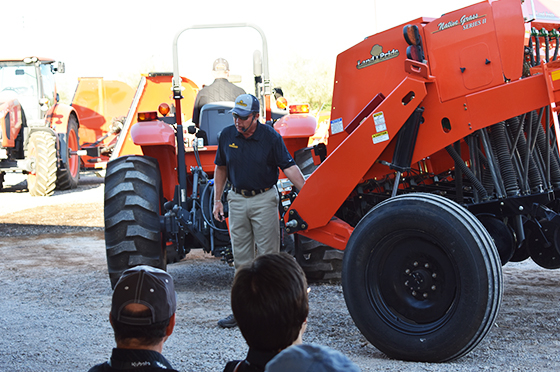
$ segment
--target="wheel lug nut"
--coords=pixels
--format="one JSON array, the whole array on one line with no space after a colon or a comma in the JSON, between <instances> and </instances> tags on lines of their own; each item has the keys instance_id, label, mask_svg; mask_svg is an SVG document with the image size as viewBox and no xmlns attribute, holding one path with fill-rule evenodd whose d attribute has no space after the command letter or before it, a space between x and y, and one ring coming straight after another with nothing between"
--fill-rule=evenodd
<instances>
[{"instance_id":1,"label":"wheel lug nut","mask_svg":"<svg viewBox=\"0 0 560 372\"><path fill-rule=\"evenodd\" d=\"M434 291L436 290L436 286L434 285L430 288Z\"/></svg>"},{"instance_id":2,"label":"wheel lug nut","mask_svg":"<svg viewBox=\"0 0 560 372\"><path fill-rule=\"evenodd\" d=\"M405 284L405 286L409 286L409 281L407 281L403 284Z\"/></svg>"},{"instance_id":3,"label":"wheel lug nut","mask_svg":"<svg viewBox=\"0 0 560 372\"><path fill-rule=\"evenodd\" d=\"M426 268L429 268L430 267L429 263L427 263L423 266Z\"/></svg>"},{"instance_id":4,"label":"wheel lug nut","mask_svg":"<svg viewBox=\"0 0 560 372\"><path fill-rule=\"evenodd\" d=\"M424 298L427 298L428 296L427 292L426 294L425 292L423 295Z\"/></svg>"},{"instance_id":5,"label":"wheel lug nut","mask_svg":"<svg viewBox=\"0 0 560 372\"><path fill-rule=\"evenodd\" d=\"M420 264L418 262L414 262L413 265L414 266L416 267Z\"/></svg>"},{"instance_id":6,"label":"wheel lug nut","mask_svg":"<svg viewBox=\"0 0 560 372\"><path fill-rule=\"evenodd\" d=\"M434 272L432 275L432 278L436 278L437 276L436 272L435 274Z\"/></svg>"},{"instance_id":7,"label":"wheel lug nut","mask_svg":"<svg viewBox=\"0 0 560 372\"><path fill-rule=\"evenodd\" d=\"M406 269L405 272L406 274L410 274L411 270L410 272L410 269Z\"/></svg>"},{"instance_id":8,"label":"wheel lug nut","mask_svg":"<svg viewBox=\"0 0 560 372\"><path fill-rule=\"evenodd\" d=\"M416 296L417 292L416 291L412 291L412 295L415 296Z\"/></svg>"}]
</instances>

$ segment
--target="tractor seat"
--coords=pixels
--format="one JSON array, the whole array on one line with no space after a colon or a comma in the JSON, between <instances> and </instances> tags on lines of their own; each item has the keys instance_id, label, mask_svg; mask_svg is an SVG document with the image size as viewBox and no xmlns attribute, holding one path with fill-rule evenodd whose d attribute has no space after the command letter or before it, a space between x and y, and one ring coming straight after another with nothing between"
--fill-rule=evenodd
<instances>
[{"instance_id":1,"label":"tractor seat","mask_svg":"<svg viewBox=\"0 0 560 372\"><path fill-rule=\"evenodd\" d=\"M206 136L204 143L205 146L210 145L218 145L218 139L221 132L225 127L234 124L233 116L229 112L234 106L234 102L228 102L224 101L222 102L215 102L206 104L201 108L199 123L199 130L205 132Z\"/></svg>"}]
</instances>

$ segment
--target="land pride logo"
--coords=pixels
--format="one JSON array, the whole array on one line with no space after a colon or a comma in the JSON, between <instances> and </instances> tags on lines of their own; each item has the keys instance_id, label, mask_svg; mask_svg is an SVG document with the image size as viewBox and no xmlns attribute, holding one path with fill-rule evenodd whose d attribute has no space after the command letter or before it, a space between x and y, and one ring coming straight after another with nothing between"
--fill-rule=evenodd
<instances>
[{"instance_id":1,"label":"land pride logo","mask_svg":"<svg viewBox=\"0 0 560 372\"><path fill-rule=\"evenodd\" d=\"M396 57L399 56L399 52L397 49L393 49L387 52L383 52L383 48L380 44L375 44L370 51L371 57L365 60L358 60L356 68L360 69L382 62L383 62Z\"/></svg>"}]
</instances>

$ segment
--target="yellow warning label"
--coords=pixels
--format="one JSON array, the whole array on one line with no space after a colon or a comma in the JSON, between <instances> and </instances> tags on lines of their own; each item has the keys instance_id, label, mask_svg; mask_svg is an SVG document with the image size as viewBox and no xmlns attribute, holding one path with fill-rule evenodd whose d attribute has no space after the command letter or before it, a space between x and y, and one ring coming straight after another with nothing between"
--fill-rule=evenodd
<instances>
[{"instance_id":1,"label":"yellow warning label","mask_svg":"<svg viewBox=\"0 0 560 372\"><path fill-rule=\"evenodd\" d=\"M372 139L374 144L377 144L384 141L388 141L389 139L388 131L382 131L384 132L377 133L372 135Z\"/></svg>"},{"instance_id":2,"label":"yellow warning label","mask_svg":"<svg viewBox=\"0 0 560 372\"><path fill-rule=\"evenodd\" d=\"M556 70L551 72L551 76L553 81L560 80L560 70Z\"/></svg>"}]
</instances>

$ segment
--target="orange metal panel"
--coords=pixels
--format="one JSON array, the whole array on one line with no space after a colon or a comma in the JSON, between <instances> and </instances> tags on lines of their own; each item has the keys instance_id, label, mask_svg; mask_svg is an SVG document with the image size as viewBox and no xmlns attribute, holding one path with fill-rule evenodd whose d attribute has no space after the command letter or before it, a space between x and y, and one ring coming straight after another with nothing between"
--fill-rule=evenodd
<instances>
[{"instance_id":1,"label":"orange metal panel","mask_svg":"<svg viewBox=\"0 0 560 372\"><path fill-rule=\"evenodd\" d=\"M544 75L535 75L535 76L504 85L491 89L470 95L466 97L469 116L475 130L527 112L536 109L546 106L550 103L547 91L546 83ZM494 107L508 108L503 110L492 109ZM487 104L492 101L492 107Z\"/></svg>"},{"instance_id":2,"label":"orange metal panel","mask_svg":"<svg viewBox=\"0 0 560 372\"><path fill-rule=\"evenodd\" d=\"M329 139L327 147L328 154L335 150L349 135L343 130L359 112L380 92L387 97L404 78L403 69L406 58L406 49L408 45L403 36L403 24L388 30L369 37L353 47L339 54L337 58L332 106L330 119L331 121ZM415 24L422 24L428 20L420 18L408 23Z\"/></svg>"},{"instance_id":3,"label":"orange metal panel","mask_svg":"<svg viewBox=\"0 0 560 372\"><path fill-rule=\"evenodd\" d=\"M426 95L425 82L407 76L387 97L370 116L365 119L344 141L311 175L290 208L296 210L302 219L308 223L309 230L326 225L347 197L390 142L394 140L397 133L407 119ZM414 92L414 96L407 105L403 105L403 97L407 96L410 92Z\"/></svg>"},{"instance_id":4,"label":"orange metal panel","mask_svg":"<svg viewBox=\"0 0 560 372\"><path fill-rule=\"evenodd\" d=\"M126 116L134 95L134 91L130 86L123 82L111 80L103 80L103 78L80 78L73 99L72 105L76 110L79 116L80 124L79 136L82 143L94 143L101 137L109 132L113 117Z\"/></svg>"},{"instance_id":5,"label":"orange metal panel","mask_svg":"<svg viewBox=\"0 0 560 372\"><path fill-rule=\"evenodd\" d=\"M519 58L507 63L507 72L512 74L511 78L517 78L520 74L519 68L512 67L514 63L519 64L522 59L524 28L513 26L507 31L501 30L496 35L496 27L510 24L523 26L521 7L519 1L503 1L497 12L503 17L498 25L494 23L493 8L489 2L484 2L446 14L436 21L424 26L424 35L426 46L426 54L432 74L437 77L436 81L442 102L448 100L469 94L478 89L489 88L504 83L504 69L499 51L507 54L514 48L520 48L521 54L517 52L505 55ZM509 12L503 10L505 5L511 8ZM498 37L505 37L504 41L498 42Z\"/></svg>"},{"instance_id":6,"label":"orange metal panel","mask_svg":"<svg viewBox=\"0 0 560 372\"><path fill-rule=\"evenodd\" d=\"M127 120L128 125L120 135L124 137L118 140L123 142L115 156L129 155L133 154L137 155L142 154L141 148L135 144L130 137L130 128L137 123L137 112L157 111L158 107L161 103L167 103L170 107L174 107L175 103L172 97L172 76L145 76L136 93L135 101L128 113ZM182 78L182 85L185 89L182 92L184 98L181 101L181 110L183 123L191 119L195 100L198 89L195 83L188 79Z\"/></svg>"},{"instance_id":7,"label":"orange metal panel","mask_svg":"<svg viewBox=\"0 0 560 372\"><path fill-rule=\"evenodd\" d=\"M307 237L339 250L345 250L346 244L352 233L353 229L349 224L335 217L334 217L322 228L299 232L297 233Z\"/></svg>"},{"instance_id":8,"label":"orange metal panel","mask_svg":"<svg viewBox=\"0 0 560 372\"><path fill-rule=\"evenodd\" d=\"M524 57L523 49L525 28L522 22L518 21L523 19L523 15L521 5L519 1L507 2L503 0L491 3L496 27L496 35L502 63L504 78L511 80L516 80L520 78L522 73L522 61Z\"/></svg>"}]
</instances>

